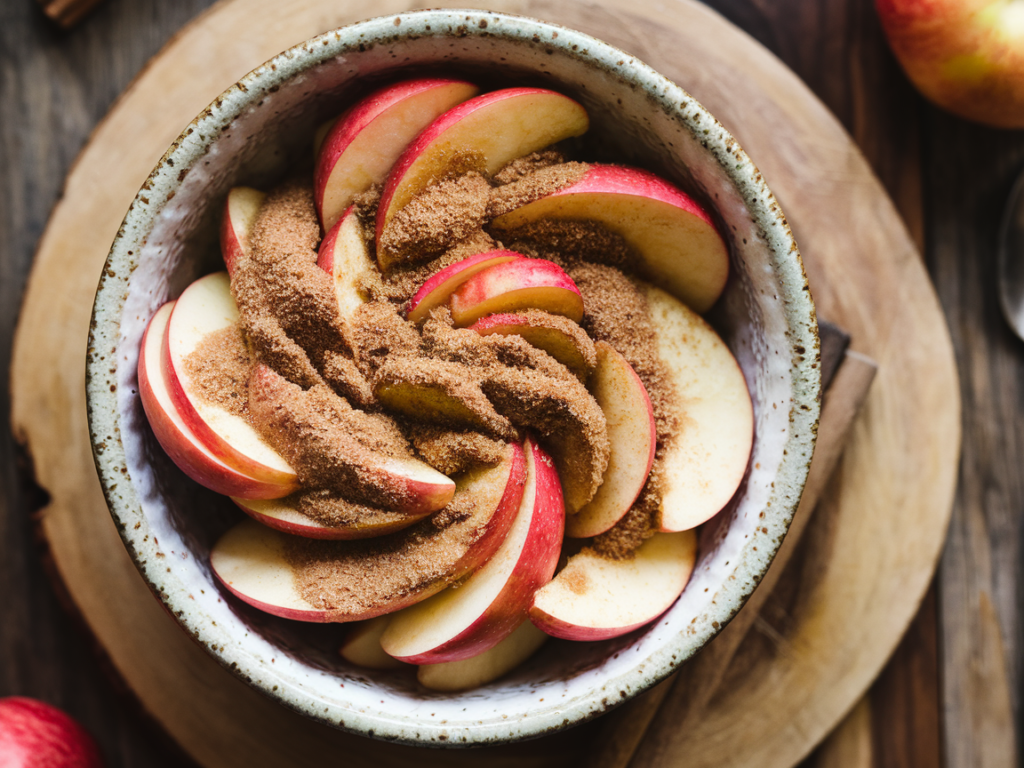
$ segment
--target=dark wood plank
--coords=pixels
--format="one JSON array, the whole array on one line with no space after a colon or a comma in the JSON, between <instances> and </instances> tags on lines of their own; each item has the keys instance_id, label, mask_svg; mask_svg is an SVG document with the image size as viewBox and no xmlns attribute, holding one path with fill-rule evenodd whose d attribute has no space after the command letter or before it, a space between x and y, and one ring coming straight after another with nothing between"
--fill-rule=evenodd
<instances>
[{"instance_id":1,"label":"dark wood plank","mask_svg":"<svg viewBox=\"0 0 1024 768\"><path fill-rule=\"evenodd\" d=\"M1024 445L1024 421L1020 416L1024 395L1024 345L1007 327L999 310L996 291L996 235L1001 212L1016 173L1024 166L1024 131L993 131L935 111L928 121L927 146L928 263L945 310L957 351L965 418L960 483L940 575L941 661L946 763L950 767L1017 765L1018 747L1013 733L1021 734L1022 632L1021 546L1024 535L1024 475L1021 471Z\"/></svg>"},{"instance_id":2,"label":"dark wood plank","mask_svg":"<svg viewBox=\"0 0 1024 768\"><path fill-rule=\"evenodd\" d=\"M212 0L110 0L71 32L64 32L47 19L38 5L30 2L0 2L0 200L0 333L0 564L0 695L26 695L46 700L72 713L95 735L110 768L159 768L189 764L158 728L146 720L117 685L83 627L64 608L47 575L44 556L34 539L31 512L44 502L30 480L30 457L20 456L10 433L9 390L11 343L22 292L31 263L36 242L61 191L63 180L89 133L124 87L173 32Z\"/></svg>"}]
</instances>

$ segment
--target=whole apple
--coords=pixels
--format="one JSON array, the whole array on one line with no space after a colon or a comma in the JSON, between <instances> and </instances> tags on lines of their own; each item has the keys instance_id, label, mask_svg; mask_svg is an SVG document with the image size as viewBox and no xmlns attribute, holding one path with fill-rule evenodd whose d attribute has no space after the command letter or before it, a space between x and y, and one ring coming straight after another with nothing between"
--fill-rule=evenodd
<instances>
[{"instance_id":1,"label":"whole apple","mask_svg":"<svg viewBox=\"0 0 1024 768\"><path fill-rule=\"evenodd\" d=\"M910 79L923 95L938 105L962 117L996 127L1024 129L1024 3L1019 0L876 0L877 10L893 51Z\"/></svg>"},{"instance_id":2,"label":"whole apple","mask_svg":"<svg viewBox=\"0 0 1024 768\"><path fill-rule=\"evenodd\" d=\"M37 700L21 697L0 698L0 765L4 768L103 768L97 745L84 728L68 715L55 707Z\"/></svg>"}]
</instances>

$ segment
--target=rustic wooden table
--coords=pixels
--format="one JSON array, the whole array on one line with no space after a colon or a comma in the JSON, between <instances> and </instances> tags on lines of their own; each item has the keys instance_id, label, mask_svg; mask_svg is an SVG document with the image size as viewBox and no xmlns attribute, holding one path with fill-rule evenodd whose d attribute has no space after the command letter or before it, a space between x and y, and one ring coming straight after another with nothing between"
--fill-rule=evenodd
<instances>
[{"instance_id":1,"label":"rustic wooden table","mask_svg":"<svg viewBox=\"0 0 1024 768\"><path fill-rule=\"evenodd\" d=\"M766 45L807 82L850 131L893 198L922 249L947 315L960 364L964 414L963 457L956 508L940 573L908 635L869 694L830 740L807 761L808 766L938 766L999 766L1016 764L1015 733L1020 731L1022 593L1017 587L1023 526L1014 512L1024 504L1024 485L1018 479L1024 453L1024 420L1013 418L1024 349L999 316L994 284L995 236L1001 206L1024 159L1024 132L994 131L974 126L931 108L912 91L885 46L870 0L713 0L708 4ZM5 364L0 390L6 405L10 343L35 244L78 150L121 90L175 31L210 4L211 0L108 0L69 33L52 26L32 0L5 0L0 5L0 198L0 360ZM46 558L33 539L31 512L43 501L29 478L28 461L10 437L5 405L0 458L0 693L44 698L72 712L97 736L110 766L180 766L189 761L150 723L104 670L104 663L46 575Z\"/></svg>"}]
</instances>

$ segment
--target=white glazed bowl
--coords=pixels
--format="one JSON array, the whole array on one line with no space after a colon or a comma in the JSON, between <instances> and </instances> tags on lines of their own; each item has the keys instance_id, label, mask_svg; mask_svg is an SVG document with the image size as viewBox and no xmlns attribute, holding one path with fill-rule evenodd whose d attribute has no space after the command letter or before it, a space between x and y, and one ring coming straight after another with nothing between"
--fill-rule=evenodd
<instances>
[{"instance_id":1,"label":"white glazed bowl","mask_svg":"<svg viewBox=\"0 0 1024 768\"><path fill-rule=\"evenodd\" d=\"M820 380L816 318L799 255L784 216L757 170L726 130L684 91L632 57L584 34L533 20L486 11L420 11L372 20L333 31L284 52L234 84L188 126L157 166L133 203L112 247L96 296L87 365L89 419L96 462L112 516L139 571L184 629L238 676L282 703L334 726L383 739L451 745L497 743L541 735L596 716L661 680L709 641L736 612L764 574L788 527L806 479L819 412ZM379 81L429 71L459 72L491 88L511 83L548 85L583 102L593 119L583 157L645 166L681 185L708 206L730 245L733 275L711 319L738 358L754 397L756 432L751 468L734 504L702 536L699 564L680 601L654 624L617 640L594 643L551 642L528 663L491 685L461 694L436 694L420 688L409 671L371 673L348 664L336 653L343 626L311 625L270 617L238 601L219 587L209 568L208 552L220 534L241 516L231 503L191 482L167 458L150 432L137 392L137 356L143 330L156 309L200 275L220 268L215 229L225 194L236 183L266 187L297 167L308 166L313 129Z\"/></svg>"}]
</instances>

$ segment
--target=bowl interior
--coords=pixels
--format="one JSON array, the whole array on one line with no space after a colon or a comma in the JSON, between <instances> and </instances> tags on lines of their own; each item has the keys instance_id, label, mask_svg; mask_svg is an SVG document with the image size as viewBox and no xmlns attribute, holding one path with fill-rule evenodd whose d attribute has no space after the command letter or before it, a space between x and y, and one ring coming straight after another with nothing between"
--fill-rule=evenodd
<instances>
[{"instance_id":1,"label":"bowl interior","mask_svg":"<svg viewBox=\"0 0 1024 768\"><path fill-rule=\"evenodd\" d=\"M817 329L802 267L784 219L752 164L722 127L684 92L620 51L578 33L516 17L477 12L424 12L376 20L328 34L282 54L232 88L184 131L138 196L116 241L98 292L88 375L90 418L100 475L116 522L141 572L182 625L223 663L272 696L322 721L370 735L416 742L477 743L513 740L563 727L605 710L659 680L703 645L730 618L761 577L787 528L803 485L818 415ZM221 533L243 516L227 499L197 486L169 461L150 431L137 394L137 352L145 326L157 308L202 274L222 268L215 231L227 189L240 183L265 188L291 174L311 172L313 131L360 95L385 81L430 72L460 74L490 87L530 84L550 86L583 102L593 125L578 147L581 159L627 163L653 170L683 187L709 208L730 244L732 273L726 292L710 318L736 355L754 396L756 433L748 477L732 505L703 531L699 564L682 598L658 622L617 640L598 643L549 642L537 656L502 680L466 694L434 694L419 687L409 671L372 673L349 665L336 652L345 627L288 622L250 608L219 588L208 567L208 552ZM108 354L116 354L116 372L111 372Z\"/></svg>"}]
</instances>

